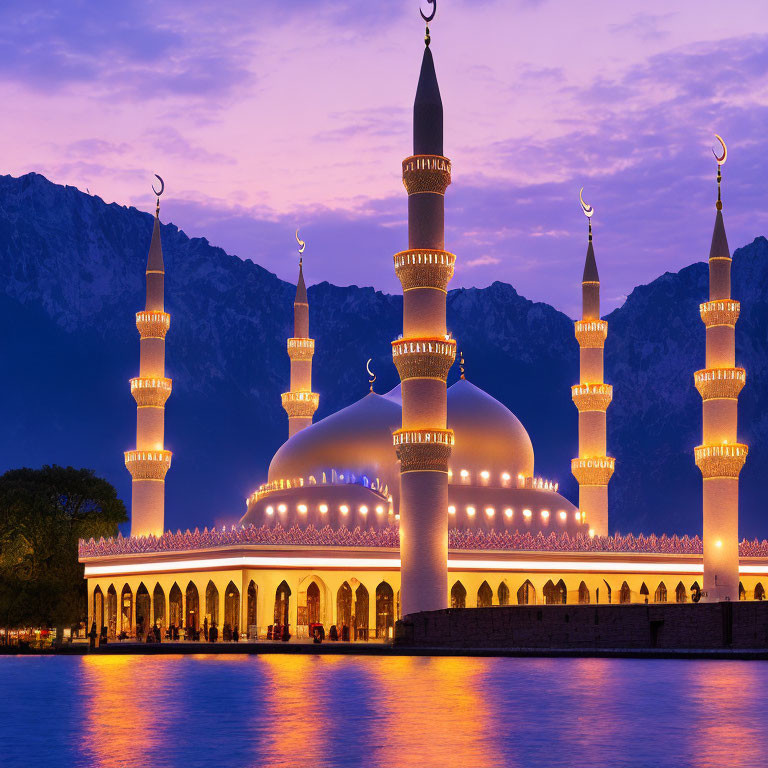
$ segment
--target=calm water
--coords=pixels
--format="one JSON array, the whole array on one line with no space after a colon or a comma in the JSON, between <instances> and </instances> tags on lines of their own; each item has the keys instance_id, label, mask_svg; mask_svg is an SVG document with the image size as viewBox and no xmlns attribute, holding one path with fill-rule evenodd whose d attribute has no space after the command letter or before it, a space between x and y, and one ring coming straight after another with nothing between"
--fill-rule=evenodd
<instances>
[{"instance_id":1,"label":"calm water","mask_svg":"<svg viewBox=\"0 0 768 768\"><path fill-rule=\"evenodd\" d=\"M768 664L762 662L323 657L265 656L130 657L0 657L0 766L97 766L101 768L224 766L228 768L286 766L452 766L490 768L497 766L676 766L762 766L768 762Z\"/></svg>"}]
</instances>

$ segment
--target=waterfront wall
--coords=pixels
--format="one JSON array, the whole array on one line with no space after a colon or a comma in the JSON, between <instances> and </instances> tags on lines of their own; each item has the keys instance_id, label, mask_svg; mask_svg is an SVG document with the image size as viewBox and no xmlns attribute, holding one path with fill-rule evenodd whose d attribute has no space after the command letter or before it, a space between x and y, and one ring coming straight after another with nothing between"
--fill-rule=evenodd
<instances>
[{"instance_id":1,"label":"waterfront wall","mask_svg":"<svg viewBox=\"0 0 768 768\"><path fill-rule=\"evenodd\" d=\"M552 605L451 609L414 614L397 623L395 644L404 647L474 649L692 649L768 649L768 601L743 601L743 602L630 605Z\"/></svg>"}]
</instances>

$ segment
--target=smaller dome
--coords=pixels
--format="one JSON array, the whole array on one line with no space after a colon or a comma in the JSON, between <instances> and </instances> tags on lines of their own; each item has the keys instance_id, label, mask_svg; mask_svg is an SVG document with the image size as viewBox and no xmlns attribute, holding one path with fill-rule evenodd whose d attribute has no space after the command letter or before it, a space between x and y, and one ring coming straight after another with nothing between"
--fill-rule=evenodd
<instances>
[{"instance_id":1,"label":"smaller dome","mask_svg":"<svg viewBox=\"0 0 768 768\"><path fill-rule=\"evenodd\" d=\"M462 469L470 473L472 483L477 483L478 473L489 472L494 479L506 472L514 479L521 474L526 477L532 477L534 468L534 454L531 440L523 425L509 409L493 397L465 379L460 379L447 390L448 427L454 430L455 442L451 454L450 465L455 483Z\"/></svg>"}]
</instances>

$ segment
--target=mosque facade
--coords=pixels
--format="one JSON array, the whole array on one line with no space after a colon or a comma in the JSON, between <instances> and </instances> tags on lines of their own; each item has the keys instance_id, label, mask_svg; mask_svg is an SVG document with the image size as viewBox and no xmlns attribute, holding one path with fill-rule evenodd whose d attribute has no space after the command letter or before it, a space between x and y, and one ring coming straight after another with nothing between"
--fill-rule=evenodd
<instances>
[{"instance_id":1,"label":"mosque facade","mask_svg":"<svg viewBox=\"0 0 768 768\"><path fill-rule=\"evenodd\" d=\"M140 371L130 386L137 403L137 444L124 457L133 482L131 537L79 542L88 587L89 619L113 635L139 636L154 624L196 631L216 623L255 638L306 637L319 625L350 639L390 639L399 616L440 608L542 603L623 603L705 600L763 599L768 581L768 543L738 541L738 477L748 452L737 436L737 403L746 375L735 363L734 333L740 305L730 294L731 259L725 232L720 191L722 157L718 157L718 202L710 258L710 297L700 308L706 328L706 368L693 376L703 400L703 440L693 456L704 477L703 537L611 535L607 488L615 467L606 445L606 415L614 392L603 376L603 350L608 328L600 316L600 283L590 221L582 287L582 316L575 324L574 354L580 353L580 380L570 392L578 412L579 450L570 467L579 484L578 508L558 492L558 484L535 475L533 444L523 424L508 408L468 380L464 374L450 387L445 383L457 357L457 343L446 326L446 294L456 260L444 240L444 198L452 179L451 163L443 150L443 111L428 30L414 106L413 151L401 164L408 205L408 248L394 255L394 267L403 289L403 334L390 345L401 383L389 393L374 393L314 423L320 395L312 391L312 361L316 340L310 336L311 313L301 261L294 310L294 335L287 340L291 382L280 400L288 416L288 438L270 462L267 480L249 496L238 527L172 534L164 528L164 485L172 454L164 449L164 408L172 387L165 375L164 340L171 319L164 309L164 277L158 202L146 271L147 301L136 320L140 335ZM594 210L581 200L588 219Z\"/></svg>"}]
</instances>

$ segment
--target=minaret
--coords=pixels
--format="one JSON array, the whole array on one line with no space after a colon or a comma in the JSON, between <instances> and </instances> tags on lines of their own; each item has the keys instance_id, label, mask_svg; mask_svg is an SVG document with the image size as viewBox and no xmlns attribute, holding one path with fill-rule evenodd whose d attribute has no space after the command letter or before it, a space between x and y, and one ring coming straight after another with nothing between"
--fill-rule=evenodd
<instances>
[{"instance_id":1,"label":"minaret","mask_svg":"<svg viewBox=\"0 0 768 768\"><path fill-rule=\"evenodd\" d=\"M453 274L455 256L444 250L444 194L451 181L451 163L443 154L443 112L427 27L426 42L414 106L414 154L402 162L403 180L408 196L409 250L394 255L395 270L403 288L403 336L392 343L393 358L402 382L402 428L394 433L394 443L401 466L400 533L402 615L447 607L448 501L448 462L453 442L453 432L447 429L447 404L446 381L449 370L455 359L456 345L446 330L446 308L447 286Z\"/></svg>"},{"instance_id":2,"label":"minaret","mask_svg":"<svg viewBox=\"0 0 768 768\"><path fill-rule=\"evenodd\" d=\"M740 302L731 300L731 259L723 221L721 194L721 167L726 160L727 149L719 136L723 149L722 157L716 157L718 166L716 216L709 258L709 301L700 305L700 315L706 327L706 368L695 373L695 385L703 399L703 442L695 450L695 460L703 475L703 590L708 601L739 600L738 501L738 478L747 456L748 447L738 442L737 433L738 396L745 383L745 370L735 366L735 326L740 310Z\"/></svg>"},{"instance_id":3,"label":"minaret","mask_svg":"<svg viewBox=\"0 0 768 768\"><path fill-rule=\"evenodd\" d=\"M287 340L287 350L291 362L290 383L290 391L282 394L282 405L288 415L289 423L289 438L311 424L319 403L319 395L312 392L312 360L314 352L314 340L309 337L309 328L308 315L309 309L307 293L303 273L303 260L300 256L298 281L294 307L294 337ZM297 229L296 236L299 247L299 254L303 254L306 245L299 238Z\"/></svg>"},{"instance_id":4,"label":"minaret","mask_svg":"<svg viewBox=\"0 0 768 768\"><path fill-rule=\"evenodd\" d=\"M612 386L604 383L604 345L607 335L607 322L600 319L600 284L594 253L591 220L595 208L584 203L580 191L580 199L583 210L588 219L588 245L582 281L582 319L575 322L575 335L580 347L580 383L572 388L572 399L579 412L579 457L572 460L572 472L579 484L579 507L592 535L608 536L608 484L614 471L615 459L606 455L606 411L612 400Z\"/></svg>"},{"instance_id":5,"label":"minaret","mask_svg":"<svg viewBox=\"0 0 768 768\"><path fill-rule=\"evenodd\" d=\"M171 392L171 379L165 377L165 336L170 326L170 315L164 311L164 269L159 220L160 196L165 188L161 178L161 188L157 195L156 213L146 269L146 308L135 316L140 336L140 376L130 380L131 392L137 402L137 433L136 450L125 452L125 464L132 476L131 536L163 535L164 527L164 504L165 476L171 464L172 453L164 449L164 426L165 404Z\"/></svg>"}]
</instances>

